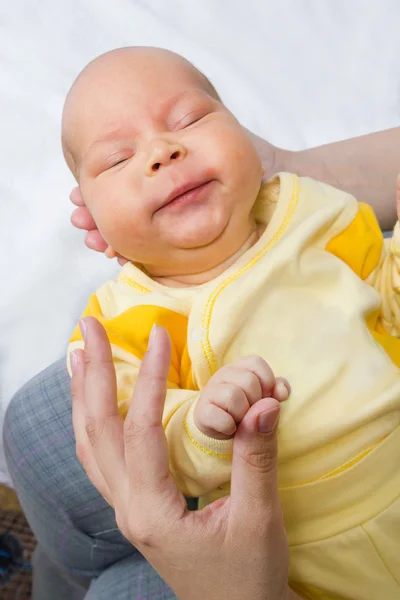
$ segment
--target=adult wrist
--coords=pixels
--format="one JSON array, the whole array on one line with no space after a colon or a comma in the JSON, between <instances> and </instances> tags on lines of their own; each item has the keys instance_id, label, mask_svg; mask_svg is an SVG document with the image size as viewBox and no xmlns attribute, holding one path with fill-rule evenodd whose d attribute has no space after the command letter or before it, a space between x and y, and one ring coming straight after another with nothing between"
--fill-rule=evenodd
<instances>
[{"instance_id":1,"label":"adult wrist","mask_svg":"<svg viewBox=\"0 0 400 600\"><path fill-rule=\"evenodd\" d=\"M264 180L268 179L281 170L288 170L286 165L290 162L290 158L291 152L277 147L247 129L246 130L256 149L263 167L264 173Z\"/></svg>"}]
</instances>

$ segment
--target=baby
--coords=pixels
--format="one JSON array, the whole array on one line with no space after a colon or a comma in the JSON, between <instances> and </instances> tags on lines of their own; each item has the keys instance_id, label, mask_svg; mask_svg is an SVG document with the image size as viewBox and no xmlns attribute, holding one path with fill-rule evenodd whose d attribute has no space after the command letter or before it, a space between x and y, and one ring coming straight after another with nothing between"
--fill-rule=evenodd
<instances>
[{"instance_id":1,"label":"baby","mask_svg":"<svg viewBox=\"0 0 400 600\"><path fill-rule=\"evenodd\" d=\"M291 397L282 407L279 430L279 488L291 553L290 584L302 597L315 599L388 600L400 598L400 339L398 224L393 238L386 246L372 210L346 193L311 179L281 172L264 184L261 164L250 137L220 99L212 84L188 61L169 51L153 48L123 48L98 57L83 70L68 93L63 115L63 146L65 158L78 183L87 206L111 251L129 259L115 280L107 282L91 296L84 314L96 317L105 327L111 344L117 378L119 410L125 417L153 322L168 329L173 347L163 421L168 442L171 473L186 496L200 496L200 507L229 492L233 434L249 407L263 397L288 398L289 383L273 373L286 374L291 385ZM69 352L84 346L78 326L71 337Z\"/></svg>"}]
</instances>

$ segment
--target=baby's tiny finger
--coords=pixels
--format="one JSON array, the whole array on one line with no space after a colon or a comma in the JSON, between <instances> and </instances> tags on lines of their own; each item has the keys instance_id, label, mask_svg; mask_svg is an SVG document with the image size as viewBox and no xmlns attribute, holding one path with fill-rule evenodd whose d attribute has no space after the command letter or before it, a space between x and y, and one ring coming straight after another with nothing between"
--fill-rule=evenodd
<instances>
[{"instance_id":1,"label":"baby's tiny finger","mask_svg":"<svg viewBox=\"0 0 400 600\"><path fill-rule=\"evenodd\" d=\"M281 377L277 377L273 391L272 396L274 398L280 402L282 402L288 399L291 392L290 385L286 378Z\"/></svg>"},{"instance_id":2,"label":"baby's tiny finger","mask_svg":"<svg viewBox=\"0 0 400 600\"><path fill-rule=\"evenodd\" d=\"M201 406L200 405L195 418L195 422L198 428L203 434L213 438L222 440L229 439L233 436L236 430L236 424L232 416L223 409L213 404L206 404Z\"/></svg>"},{"instance_id":3,"label":"baby's tiny finger","mask_svg":"<svg viewBox=\"0 0 400 600\"><path fill-rule=\"evenodd\" d=\"M128 262L129 262L128 259L124 258L119 255L118 256L117 260L119 264L121 267Z\"/></svg>"}]
</instances>

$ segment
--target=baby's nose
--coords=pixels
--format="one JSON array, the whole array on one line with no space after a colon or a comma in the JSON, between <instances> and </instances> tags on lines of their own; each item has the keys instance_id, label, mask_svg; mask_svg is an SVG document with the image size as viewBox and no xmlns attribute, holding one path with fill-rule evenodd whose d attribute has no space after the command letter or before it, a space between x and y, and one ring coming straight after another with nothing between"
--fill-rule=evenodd
<instances>
[{"instance_id":1,"label":"baby's nose","mask_svg":"<svg viewBox=\"0 0 400 600\"><path fill-rule=\"evenodd\" d=\"M153 143L146 165L146 176L153 176L159 171L162 166L166 166L170 164L174 161L181 160L186 155L187 151L181 144L169 142L162 140Z\"/></svg>"}]
</instances>

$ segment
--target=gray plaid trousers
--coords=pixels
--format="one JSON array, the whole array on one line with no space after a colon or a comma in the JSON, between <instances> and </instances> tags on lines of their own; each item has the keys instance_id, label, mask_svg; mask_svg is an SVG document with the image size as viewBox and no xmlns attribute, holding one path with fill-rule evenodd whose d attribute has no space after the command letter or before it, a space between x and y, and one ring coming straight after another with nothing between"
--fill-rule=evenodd
<instances>
[{"instance_id":1,"label":"gray plaid trousers","mask_svg":"<svg viewBox=\"0 0 400 600\"><path fill-rule=\"evenodd\" d=\"M161 578L139 552L126 540L117 527L113 510L89 481L76 456L71 406L70 379L63 358L32 379L11 400L5 416L3 438L7 464L17 493L27 519L38 541L33 560L33 600L133 600L171 600L177 598Z\"/></svg>"}]
</instances>

